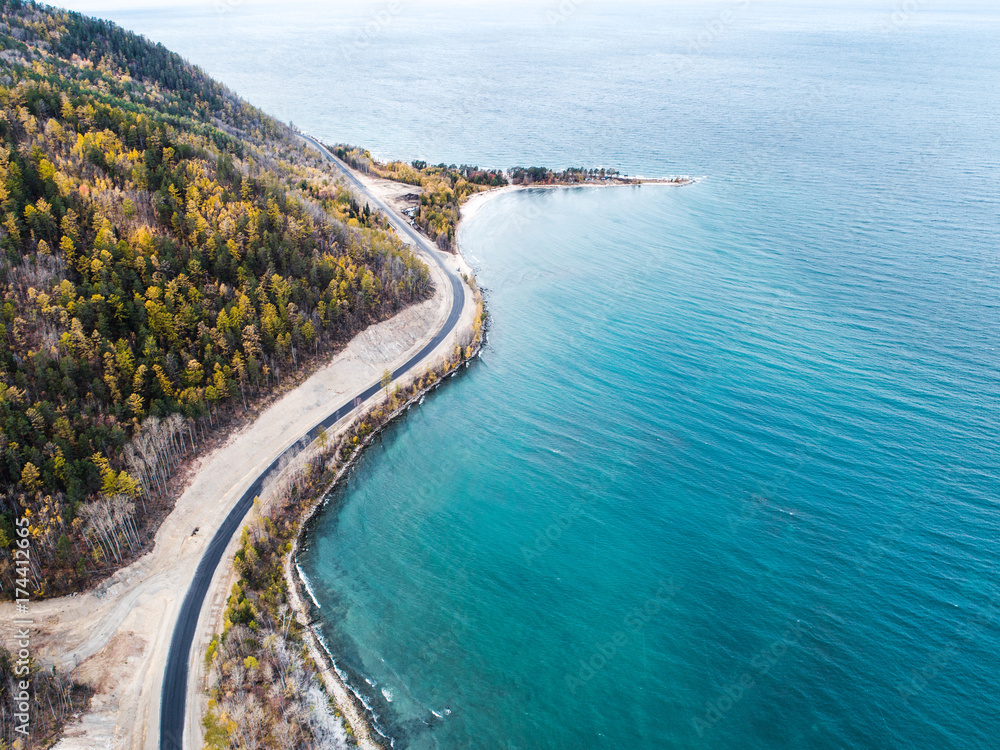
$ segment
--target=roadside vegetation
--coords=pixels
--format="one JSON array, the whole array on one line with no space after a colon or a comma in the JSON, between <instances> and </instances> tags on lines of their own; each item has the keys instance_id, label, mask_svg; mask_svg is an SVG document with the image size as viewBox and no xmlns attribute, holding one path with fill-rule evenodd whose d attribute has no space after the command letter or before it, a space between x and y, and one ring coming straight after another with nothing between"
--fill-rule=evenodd
<instances>
[{"instance_id":1,"label":"roadside vegetation","mask_svg":"<svg viewBox=\"0 0 1000 750\"><path fill-rule=\"evenodd\" d=\"M105 22L31 3L0 2L0 550L11 547L17 518L29 519L31 543L30 595L40 597L79 591L141 554L172 505L185 459L360 330L431 293L428 269L389 231L381 217L361 208L320 159L308 154L291 132L161 46ZM0 558L0 597L11 598L14 570L6 552Z\"/></svg>"},{"instance_id":2,"label":"roadside vegetation","mask_svg":"<svg viewBox=\"0 0 1000 750\"><path fill-rule=\"evenodd\" d=\"M54 670L43 670L35 661L20 662L18 657L0 646L0 750L34 750L51 746L59 737L64 723L88 707L93 690L74 681L69 677ZM28 708L26 721L21 709L26 704Z\"/></svg>"},{"instance_id":3,"label":"roadside vegetation","mask_svg":"<svg viewBox=\"0 0 1000 750\"><path fill-rule=\"evenodd\" d=\"M355 736L328 697L318 670L305 645L303 620L290 607L284 566L307 511L319 502L364 447L388 423L477 352L482 341L485 316L481 294L477 296L477 310L471 340L464 346L457 346L446 361L405 388L392 387L391 375L383 379L384 401L356 419L352 427L335 441L322 434L310 458L285 471L267 491L263 502L257 502L234 559L239 577L227 601L222 632L212 640L205 657L209 672L209 709L204 719L207 747L213 750L272 750L351 747Z\"/></svg>"},{"instance_id":4,"label":"roadside vegetation","mask_svg":"<svg viewBox=\"0 0 1000 750\"><path fill-rule=\"evenodd\" d=\"M578 168L572 167L561 171L557 171L541 167L515 167L508 170L508 176L511 184L520 185L572 185L592 183L621 183L626 184L636 181L621 175L617 170L604 168L596 169Z\"/></svg>"},{"instance_id":5,"label":"roadside vegetation","mask_svg":"<svg viewBox=\"0 0 1000 750\"><path fill-rule=\"evenodd\" d=\"M502 170L486 170L466 165L430 165L420 160L409 164L400 161L381 163L372 158L370 152L354 146L340 145L333 150L338 157L354 168L364 173L420 187L419 203L411 217L415 225L444 251L455 252L455 235L459 219L459 206L470 196L478 192L509 184Z\"/></svg>"}]
</instances>

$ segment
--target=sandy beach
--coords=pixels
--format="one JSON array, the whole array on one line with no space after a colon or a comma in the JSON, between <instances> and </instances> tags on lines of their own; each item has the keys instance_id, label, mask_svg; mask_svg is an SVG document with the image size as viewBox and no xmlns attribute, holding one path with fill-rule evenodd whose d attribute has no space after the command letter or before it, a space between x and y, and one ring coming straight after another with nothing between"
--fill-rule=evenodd
<instances>
[{"instance_id":1,"label":"sandy beach","mask_svg":"<svg viewBox=\"0 0 1000 750\"><path fill-rule=\"evenodd\" d=\"M582 189L597 188L604 189L620 187L652 186L681 187L695 183L696 179L686 178L682 181L646 180L632 184L611 182L567 184L551 184L507 185L502 187L494 188L471 195L460 207L461 221L467 221L473 218L488 202L501 195L512 192L537 189Z\"/></svg>"}]
</instances>

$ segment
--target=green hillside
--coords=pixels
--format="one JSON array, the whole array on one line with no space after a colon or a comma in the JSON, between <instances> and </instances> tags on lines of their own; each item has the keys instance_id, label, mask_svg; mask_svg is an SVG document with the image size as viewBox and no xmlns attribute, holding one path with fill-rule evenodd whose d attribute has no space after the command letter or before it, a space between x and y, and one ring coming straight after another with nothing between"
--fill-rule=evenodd
<instances>
[{"instance_id":1,"label":"green hillside","mask_svg":"<svg viewBox=\"0 0 1000 750\"><path fill-rule=\"evenodd\" d=\"M147 547L177 488L175 473L185 456L295 374L369 324L430 293L428 270L384 227L381 217L358 206L322 163L307 153L288 130L167 50L105 22L29 3L0 1L0 377L0 547L13 545L17 518L29 518L32 556L29 585L33 596L66 593L122 565ZM0 595L12 597L15 577L8 554L0 562Z\"/></svg>"}]
</instances>

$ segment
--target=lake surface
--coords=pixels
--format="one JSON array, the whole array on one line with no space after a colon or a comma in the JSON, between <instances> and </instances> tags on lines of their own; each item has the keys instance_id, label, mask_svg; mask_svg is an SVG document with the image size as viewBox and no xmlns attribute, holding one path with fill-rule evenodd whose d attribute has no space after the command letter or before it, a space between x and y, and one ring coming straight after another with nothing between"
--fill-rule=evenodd
<instances>
[{"instance_id":1,"label":"lake surface","mask_svg":"<svg viewBox=\"0 0 1000 750\"><path fill-rule=\"evenodd\" d=\"M505 167L517 164L612 166L634 174L705 176L695 186L530 191L499 196L462 227L459 238L488 294L491 323L484 355L376 441L313 527L299 561L322 607L323 633L341 668L378 716L378 725L402 748L983 748L1000 746L1000 587L997 540L1000 535L1000 125L1000 16L994 8L920 3L823 6L580 2L495 5L412 3L270 7L223 1L207 10L110 11L104 14L177 50L266 110L332 142L360 143L379 156Z\"/></svg>"}]
</instances>

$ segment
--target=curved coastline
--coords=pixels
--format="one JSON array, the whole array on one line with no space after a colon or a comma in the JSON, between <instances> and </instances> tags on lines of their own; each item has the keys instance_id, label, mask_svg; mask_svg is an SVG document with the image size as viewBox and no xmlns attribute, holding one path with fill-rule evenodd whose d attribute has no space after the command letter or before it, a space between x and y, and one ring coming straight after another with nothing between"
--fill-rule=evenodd
<instances>
[{"instance_id":1,"label":"curved coastline","mask_svg":"<svg viewBox=\"0 0 1000 750\"><path fill-rule=\"evenodd\" d=\"M443 385L443 378L417 392L393 412L382 425L363 440L359 447L328 484L310 500L302 510L298 521L299 527L283 566L289 597L289 603L302 626L310 656L316 664L326 689L349 724L362 750L382 750L393 745L393 740L380 730L374 709L365 702L356 688L350 684L345 673L336 663L336 656L328 646L319 626L321 607L312 594L310 584L300 568L297 556L319 512L327 506L332 494L366 449L388 427L402 417L412 406L421 404L427 393ZM531 185L508 185L483 191L470 196L461 206L459 226L474 217L492 200L504 194L535 189L568 189L635 187L645 184L677 187L692 184L696 181L689 179L683 182L658 181L629 184ZM464 358L465 365L480 355L486 339L485 327L470 356ZM462 265L471 270L471 266L463 255L460 245L455 246ZM473 274L469 280L474 284L475 278ZM451 376L458 374L458 369Z\"/></svg>"},{"instance_id":2,"label":"curved coastline","mask_svg":"<svg viewBox=\"0 0 1000 750\"><path fill-rule=\"evenodd\" d=\"M361 750L378 750L393 746L393 740L378 728L377 718L372 707L365 702L360 694L348 681L344 671L336 664L336 656L328 647L320 629L316 626L320 618L316 616L321 608L312 593L310 584L298 564L297 557L304 540L320 510L326 507L333 493L366 450L383 431L402 417L414 406L422 404L427 394L441 386L446 378L455 377L480 355L485 339L485 331L454 371L419 389L387 417L385 422L363 439L356 450L337 472L334 478L313 497L301 510L298 521L298 529L289 552L285 557L283 571L288 590L289 604L301 624L309 654L316 665L326 689L349 724ZM365 419L363 414L357 417L358 421Z\"/></svg>"},{"instance_id":3,"label":"curved coastline","mask_svg":"<svg viewBox=\"0 0 1000 750\"><path fill-rule=\"evenodd\" d=\"M297 519L298 527L289 552L284 558L283 573L288 589L289 604L301 626L309 653L319 672L325 688L348 724L361 750L376 750L392 746L392 739L379 731L373 711L349 683L326 644L313 616L313 607L319 608L310 592L311 606L301 593L308 585L299 571L296 557L305 534L317 512L326 505L330 495L365 450L378 435L416 403L421 403L428 392L440 386L444 379L443 375L424 387L415 389L413 395L389 415L382 424L366 436L325 487L306 503ZM315 148L341 171L345 178L374 202L401 235L410 237L418 247L425 245L430 259L441 268L454 286L463 284L429 248L429 243L412 228L403 223L385 203L372 194L364 176L351 169L337 158L319 141L301 133L301 138ZM481 301L481 294L475 284L474 273L457 246L455 260L474 296ZM471 350L465 350L451 376L458 374L458 368L480 354L485 335L485 314L483 312L481 334L473 342ZM358 414L344 429L345 434L367 417L366 411Z\"/></svg>"},{"instance_id":4,"label":"curved coastline","mask_svg":"<svg viewBox=\"0 0 1000 750\"><path fill-rule=\"evenodd\" d=\"M332 494L366 449L385 429L403 416L412 406L422 404L426 395L443 384L444 377L424 388L419 389L392 413L381 426L366 437L332 480L302 508L298 521L298 530L292 543L292 548L285 558L283 569L288 591L289 604L303 628L306 645L323 681L325 688L350 726L362 750L382 750L393 745L393 741L378 729L376 717L371 706L367 705L336 663L336 657L327 646L321 631L317 626L319 619L316 615L321 608L311 593L310 585L298 565L297 556L310 529L320 510L326 507ZM515 191L522 187L510 185L474 194L462 205L459 225L473 216L489 201L504 193ZM486 341L486 317L484 312L482 333L469 355L462 358L464 367L479 356ZM455 247L460 264L469 269L471 286L476 290L475 277L459 246ZM457 375L462 370L456 369L449 377ZM365 415L358 415L357 420L363 419Z\"/></svg>"},{"instance_id":5,"label":"curved coastline","mask_svg":"<svg viewBox=\"0 0 1000 750\"><path fill-rule=\"evenodd\" d=\"M637 187L646 186L682 187L694 184L703 178L695 178L685 177L679 181L637 178L635 182L568 183L515 185L511 184L479 192L472 195L460 206L461 215L459 224L472 218L491 200L503 194L531 190L543 190L560 189L567 190L596 188L601 189ZM457 252L461 253L460 246Z\"/></svg>"}]
</instances>

